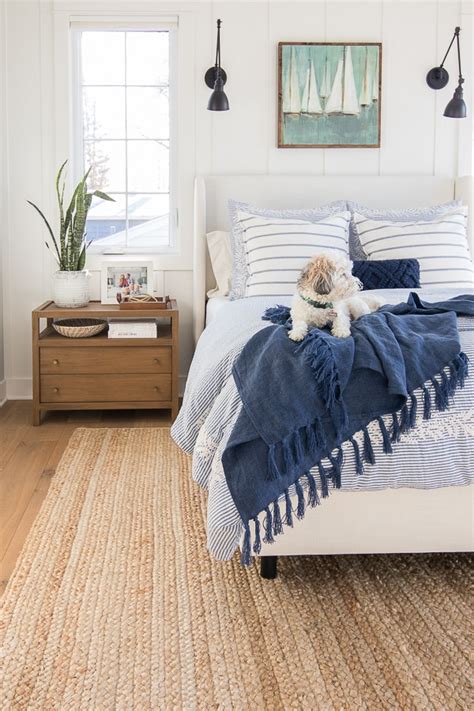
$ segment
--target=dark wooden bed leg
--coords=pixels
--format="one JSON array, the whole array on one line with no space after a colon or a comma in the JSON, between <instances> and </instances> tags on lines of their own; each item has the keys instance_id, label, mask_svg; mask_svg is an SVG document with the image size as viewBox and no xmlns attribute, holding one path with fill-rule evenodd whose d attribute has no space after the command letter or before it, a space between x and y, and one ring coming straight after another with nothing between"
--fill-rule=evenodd
<instances>
[{"instance_id":1,"label":"dark wooden bed leg","mask_svg":"<svg viewBox=\"0 0 474 711\"><path fill-rule=\"evenodd\" d=\"M278 556L262 556L260 559L260 574L262 578L267 579L275 579L277 576L277 566Z\"/></svg>"}]
</instances>

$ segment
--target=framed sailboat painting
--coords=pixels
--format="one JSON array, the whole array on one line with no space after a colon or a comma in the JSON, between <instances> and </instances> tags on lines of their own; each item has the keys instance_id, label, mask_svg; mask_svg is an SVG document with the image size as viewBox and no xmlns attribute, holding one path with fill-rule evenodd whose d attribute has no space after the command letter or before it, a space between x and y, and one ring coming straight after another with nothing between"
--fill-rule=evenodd
<instances>
[{"instance_id":1,"label":"framed sailboat painting","mask_svg":"<svg viewBox=\"0 0 474 711\"><path fill-rule=\"evenodd\" d=\"M357 147L380 148L381 108L381 73L382 43L345 43L279 42L278 50L278 148L353 148Z\"/></svg>"}]
</instances>

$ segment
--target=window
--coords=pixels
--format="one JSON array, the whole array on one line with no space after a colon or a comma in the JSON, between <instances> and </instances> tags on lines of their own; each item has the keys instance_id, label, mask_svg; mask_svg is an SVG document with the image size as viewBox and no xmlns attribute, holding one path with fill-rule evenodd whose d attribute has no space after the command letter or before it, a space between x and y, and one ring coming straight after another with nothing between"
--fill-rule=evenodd
<instances>
[{"instance_id":1,"label":"window","mask_svg":"<svg viewBox=\"0 0 474 711\"><path fill-rule=\"evenodd\" d=\"M168 28L106 29L100 27L74 29L75 66L76 70L74 111L75 171L78 176L90 168L89 188L109 193L115 202L93 199L87 223L87 236L92 242L91 249L95 252L155 252L166 251L173 246L175 215L173 195L173 137L170 131L172 107L170 99L170 81L174 32Z\"/></svg>"}]
</instances>

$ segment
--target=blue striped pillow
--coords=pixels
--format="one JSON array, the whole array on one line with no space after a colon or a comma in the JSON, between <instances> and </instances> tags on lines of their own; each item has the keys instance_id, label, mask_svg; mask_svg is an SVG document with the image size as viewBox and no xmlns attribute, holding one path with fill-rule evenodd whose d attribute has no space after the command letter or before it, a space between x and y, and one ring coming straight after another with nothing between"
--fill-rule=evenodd
<instances>
[{"instance_id":1,"label":"blue striped pillow","mask_svg":"<svg viewBox=\"0 0 474 711\"><path fill-rule=\"evenodd\" d=\"M247 296L247 285L250 275L246 239L247 232L245 219L249 217L258 217L271 223L273 219L278 221L278 240L282 245L285 241L283 223L286 219L290 223L297 221L313 223L336 214L345 212L348 217L346 201L338 201L320 207L304 209L278 209L259 208L246 203L229 200L229 209L231 222L232 274L232 287L229 297L234 300ZM288 284L281 284L276 290L272 288L270 293L279 295L293 293L296 277L291 291ZM312 254L305 249L303 253L303 261L298 270L299 271L309 259L321 247L316 247ZM294 274L284 274L280 271L280 279L284 281L293 280ZM348 227L347 225L344 250L348 253ZM289 270L296 273L296 260L290 259L295 269ZM294 232L294 228L289 223L288 230ZM288 235L287 241L291 242L292 235ZM329 244L324 248L331 248ZM284 291L277 291L283 287Z\"/></svg>"},{"instance_id":2,"label":"blue striped pillow","mask_svg":"<svg viewBox=\"0 0 474 711\"><path fill-rule=\"evenodd\" d=\"M459 208L462 208L462 201L458 200L454 200L449 202L427 207L399 208L371 208L356 202L350 201L347 202L347 207L353 215L358 213L372 220L380 221L401 222L427 221L434 220L445 214L452 212ZM354 260L362 260L367 258L362 247L353 221L351 219L349 240L350 258Z\"/></svg>"},{"instance_id":3,"label":"blue striped pillow","mask_svg":"<svg viewBox=\"0 0 474 711\"><path fill-rule=\"evenodd\" d=\"M431 221L419 221L406 223L378 221L372 220L363 215L355 213L353 219L362 247L368 259L373 261L391 259L413 258L419 261L421 286L472 287L474 280L474 270L467 243L466 224L467 208L459 208L456 212L450 213Z\"/></svg>"},{"instance_id":4,"label":"blue striped pillow","mask_svg":"<svg viewBox=\"0 0 474 711\"><path fill-rule=\"evenodd\" d=\"M233 288L231 298L237 298L253 296L280 296L293 294L300 271L314 255L330 251L341 252L348 256L348 236L350 213L345 211L311 220L292 218L266 217L237 209L236 216L245 263L245 272L238 276L233 272Z\"/></svg>"}]
</instances>

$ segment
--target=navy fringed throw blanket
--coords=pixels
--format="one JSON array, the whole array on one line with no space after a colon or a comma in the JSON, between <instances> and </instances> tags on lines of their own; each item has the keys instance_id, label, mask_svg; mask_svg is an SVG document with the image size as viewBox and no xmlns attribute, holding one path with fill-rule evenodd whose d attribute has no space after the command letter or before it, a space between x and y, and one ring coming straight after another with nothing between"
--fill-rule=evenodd
<instances>
[{"instance_id":1,"label":"navy fringed throw blanket","mask_svg":"<svg viewBox=\"0 0 474 711\"><path fill-rule=\"evenodd\" d=\"M234 366L233 372L243 405L223 455L223 463L227 482L245 529L241 562L249 565L252 551L259 554L262 539L270 544L283 530L283 524L293 526L293 516L303 518L306 505L315 506L319 501L316 480L309 470L316 466L320 475L322 496L328 496L328 482L339 489L343 464L341 444L349 439L354 449L357 473L363 473L363 461L374 463L374 455L367 425L374 420L378 421L386 454L402 434L415 426L417 406L423 407L423 416L429 419L432 406L445 411L455 388L463 386L468 367L467 358L460 350L456 314L474 315L474 296L469 295L434 304L425 303L413 292L407 302L394 306L387 306L352 323L350 338L337 339L326 330L313 329L299 345L288 338L289 310L286 306L269 309L263 317L278 324L261 330L249 340ZM289 492L294 484L298 506L293 510ZM423 388L423 402L419 403L414 391ZM354 437L357 432L364 433L361 448ZM434 388L434 403L426 386L430 381ZM263 533L257 516L265 511ZM392 415L388 429L382 415ZM252 537L250 526L252 519L254 524ZM309 492L305 501L304 488Z\"/></svg>"}]
</instances>

